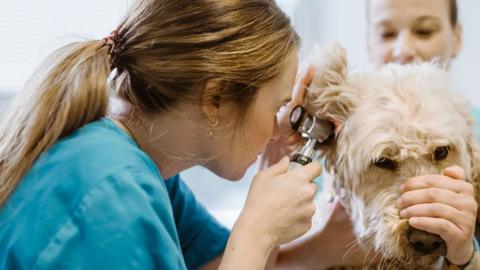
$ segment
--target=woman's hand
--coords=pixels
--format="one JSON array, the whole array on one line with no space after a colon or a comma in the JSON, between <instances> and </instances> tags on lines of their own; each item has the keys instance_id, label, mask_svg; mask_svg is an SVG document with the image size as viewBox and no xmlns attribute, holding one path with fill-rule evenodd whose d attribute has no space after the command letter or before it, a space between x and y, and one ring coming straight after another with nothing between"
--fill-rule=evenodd
<instances>
[{"instance_id":1,"label":"woman's hand","mask_svg":"<svg viewBox=\"0 0 480 270\"><path fill-rule=\"evenodd\" d=\"M305 72L297 82L293 91L291 101L277 113L278 128L271 141L266 147L259 160L259 168L264 169L278 162L282 157L290 155L293 151L297 149L302 142L301 136L290 127L290 114L295 106L303 104L305 93L313 78L314 74L314 70L312 66L309 66Z\"/></svg>"},{"instance_id":2,"label":"woman's hand","mask_svg":"<svg viewBox=\"0 0 480 270\"><path fill-rule=\"evenodd\" d=\"M397 201L397 207L401 210L399 215L403 218L409 218L409 223L412 227L438 235L445 241L447 248L447 253L446 257L450 263L457 265L462 265L467 263L470 259L473 253L473 237L475 228L477 209L477 204L474 195L474 187L469 183L464 181L465 177L463 169L458 166L452 166L443 170L442 175L429 175L414 177L405 182L399 189L402 194L401 198Z\"/></svg>"},{"instance_id":3,"label":"woman's hand","mask_svg":"<svg viewBox=\"0 0 480 270\"><path fill-rule=\"evenodd\" d=\"M270 168L257 174L254 178L248 194L245 206L241 214L239 219L245 219L252 224L261 235L267 235L275 246L288 242L300 236L309 230L311 226L311 221L315 208L313 199L317 189L317 186L313 180L320 175L321 169L320 163L313 162L305 166L288 171L289 158L285 157L281 161Z\"/></svg>"},{"instance_id":4,"label":"woman's hand","mask_svg":"<svg viewBox=\"0 0 480 270\"><path fill-rule=\"evenodd\" d=\"M318 162L313 162L305 166L288 171L289 158L285 157L280 162L256 175L252 182L246 201L245 206L235 224L229 239L221 265L221 269L264 269L271 252L277 246L299 237L310 229L315 208L313 200L317 187L313 180L320 175L321 167ZM250 260L244 260L246 256Z\"/></svg>"}]
</instances>

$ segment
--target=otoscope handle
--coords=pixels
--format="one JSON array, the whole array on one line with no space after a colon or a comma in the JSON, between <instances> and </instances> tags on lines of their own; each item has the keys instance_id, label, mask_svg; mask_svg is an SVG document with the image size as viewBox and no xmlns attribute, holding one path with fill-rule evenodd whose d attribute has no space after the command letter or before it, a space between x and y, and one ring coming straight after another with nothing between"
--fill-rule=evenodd
<instances>
[{"instance_id":1,"label":"otoscope handle","mask_svg":"<svg viewBox=\"0 0 480 270\"><path fill-rule=\"evenodd\" d=\"M291 158L290 163L288 169L289 170L296 168L300 166L304 166L313 161L313 157L315 154L315 146L317 142L317 140L312 138L308 140L308 142Z\"/></svg>"},{"instance_id":2,"label":"otoscope handle","mask_svg":"<svg viewBox=\"0 0 480 270\"><path fill-rule=\"evenodd\" d=\"M288 167L288 171L292 170L296 168L301 167L306 165L312 161L312 159L308 157L299 155L300 154L295 154L295 155L291 160ZM299 157L296 157L297 156Z\"/></svg>"}]
</instances>

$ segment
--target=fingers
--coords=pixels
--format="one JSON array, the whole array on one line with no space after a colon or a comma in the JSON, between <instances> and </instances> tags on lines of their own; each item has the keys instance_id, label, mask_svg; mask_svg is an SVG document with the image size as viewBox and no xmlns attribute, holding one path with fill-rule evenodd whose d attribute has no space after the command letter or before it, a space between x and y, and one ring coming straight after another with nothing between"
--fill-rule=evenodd
<instances>
[{"instance_id":1,"label":"fingers","mask_svg":"<svg viewBox=\"0 0 480 270\"><path fill-rule=\"evenodd\" d=\"M303 104L304 99L306 90L310 84L312 80L314 75L314 71L313 66L310 65L305 72L296 83L292 93L292 97L290 101L285 109L279 111L277 115L278 117L278 125L281 130L285 130L292 131L290 127L290 123L289 119L291 112L295 106Z\"/></svg>"},{"instance_id":2,"label":"fingers","mask_svg":"<svg viewBox=\"0 0 480 270\"><path fill-rule=\"evenodd\" d=\"M468 231L471 225L475 223L477 209L477 205L474 195L473 186L469 183L465 181L460 181L457 179L462 179L464 175L463 170L457 166L445 168L444 175L431 175L415 177L408 180L400 189L402 193L400 198L396 202L396 208L401 209L400 214L401 218L423 217L443 219L453 224L462 230Z\"/></svg>"},{"instance_id":3,"label":"fingers","mask_svg":"<svg viewBox=\"0 0 480 270\"><path fill-rule=\"evenodd\" d=\"M304 73L297 82L292 94L292 107L299 104L302 104L303 102L306 90L312 82L314 74L314 69L312 65L309 65Z\"/></svg>"},{"instance_id":4,"label":"fingers","mask_svg":"<svg viewBox=\"0 0 480 270\"><path fill-rule=\"evenodd\" d=\"M463 180L465 179L465 175L464 170L460 167L456 165L452 166L445 168L442 172L443 175L456 179Z\"/></svg>"},{"instance_id":5,"label":"fingers","mask_svg":"<svg viewBox=\"0 0 480 270\"><path fill-rule=\"evenodd\" d=\"M396 205L399 209L405 208L414 205L419 204L436 203L440 203L450 205L458 209L465 209L471 201L471 197L466 197L463 195L453 192L450 190L439 188L429 188L427 189L421 189L410 191L403 193L401 197L397 200Z\"/></svg>"},{"instance_id":6,"label":"fingers","mask_svg":"<svg viewBox=\"0 0 480 270\"><path fill-rule=\"evenodd\" d=\"M455 173L455 176L460 176L458 171L453 171L449 169L455 167L449 167L443 171L448 175L429 175L413 177L400 186L400 192L403 193L414 190L426 189L431 188L437 188L449 190L456 193L472 195L474 191L473 187L470 183L463 181L459 181L455 179L462 179L460 178L452 178L448 176Z\"/></svg>"},{"instance_id":7,"label":"fingers","mask_svg":"<svg viewBox=\"0 0 480 270\"><path fill-rule=\"evenodd\" d=\"M451 263L461 265L466 264L473 253L473 242L472 244L474 226L472 226L467 231L463 230L449 220L440 218L424 217L409 218L409 224L414 228L438 235L444 240L447 246L447 252L446 257Z\"/></svg>"},{"instance_id":8,"label":"fingers","mask_svg":"<svg viewBox=\"0 0 480 270\"><path fill-rule=\"evenodd\" d=\"M294 173L298 175L301 181L310 182L314 181L321 173L322 169L321 165L318 161L314 161L304 166L300 167L299 167L293 170L292 173Z\"/></svg>"},{"instance_id":9,"label":"fingers","mask_svg":"<svg viewBox=\"0 0 480 270\"><path fill-rule=\"evenodd\" d=\"M292 93L292 97L290 101L285 109L281 110L277 113L278 123L279 129L285 133L283 134L290 133L295 133L290 126L290 116L291 112L295 106L303 104L304 99L306 90L310 84L312 80L314 75L314 71L313 66L310 65L305 72L296 83Z\"/></svg>"},{"instance_id":10,"label":"fingers","mask_svg":"<svg viewBox=\"0 0 480 270\"><path fill-rule=\"evenodd\" d=\"M462 231L454 224L446 219L427 217L415 217L409 219L409 224L413 227L417 229L422 230L434 234L439 235L442 239L448 243L454 241L455 243L458 239L458 235L462 235Z\"/></svg>"},{"instance_id":11,"label":"fingers","mask_svg":"<svg viewBox=\"0 0 480 270\"><path fill-rule=\"evenodd\" d=\"M414 228L438 235L446 242L447 248L447 253L446 257L451 261L465 262L468 251L466 248L471 248L471 239L474 233L477 210L477 204L474 195L473 185L465 181L465 174L462 168L458 166L451 166L443 170L441 175L429 175L414 177L406 181L400 188L401 196L396 203L396 207L401 209L399 214L401 218L407 218L410 225Z\"/></svg>"},{"instance_id":12,"label":"fingers","mask_svg":"<svg viewBox=\"0 0 480 270\"><path fill-rule=\"evenodd\" d=\"M445 204L437 203L433 203L429 204L419 204L400 210L400 218L421 217L425 217L438 218L445 219L450 221L458 227L461 231L467 230L471 230L472 223L475 219L475 215L464 212L451 206Z\"/></svg>"}]
</instances>

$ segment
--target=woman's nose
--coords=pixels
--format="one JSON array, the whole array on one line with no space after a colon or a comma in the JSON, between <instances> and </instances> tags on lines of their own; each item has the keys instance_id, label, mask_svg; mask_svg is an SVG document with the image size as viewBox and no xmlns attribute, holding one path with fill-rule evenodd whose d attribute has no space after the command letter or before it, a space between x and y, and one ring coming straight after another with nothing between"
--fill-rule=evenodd
<instances>
[{"instance_id":1,"label":"woman's nose","mask_svg":"<svg viewBox=\"0 0 480 270\"><path fill-rule=\"evenodd\" d=\"M395 63L402 64L406 64L418 61L417 50L415 46L415 41L413 35L407 31L399 33L395 41L393 51L393 58Z\"/></svg>"}]
</instances>

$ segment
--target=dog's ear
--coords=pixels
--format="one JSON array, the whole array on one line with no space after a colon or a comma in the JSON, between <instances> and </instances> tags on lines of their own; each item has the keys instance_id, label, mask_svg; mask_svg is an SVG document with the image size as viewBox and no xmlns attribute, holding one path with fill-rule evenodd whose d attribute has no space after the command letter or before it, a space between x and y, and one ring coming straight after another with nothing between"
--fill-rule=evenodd
<instances>
[{"instance_id":1,"label":"dog's ear","mask_svg":"<svg viewBox=\"0 0 480 270\"><path fill-rule=\"evenodd\" d=\"M348 117L350 111L353 107L354 98L352 95L352 91L347 84L347 78L348 70L346 50L336 43L322 49L315 47L314 53L310 60L315 70L315 74L306 96L306 108L318 118L332 121L338 125L342 125Z\"/></svg>"},{"instance_id":2,"label":"dog's ear","mask_svg":"<svg viewBox=\"0 0 480 270\"><path fill-rule=\"evenodd\" d=\"M314 68L315 74L306 95L306 109L320 119L331 121L336 125L336 130L335 135L338 135L354 106L354 92L347 82L348 68L346 50L336 43L330 46L322 49L316 47L313 56L309 59ZM337 141L335 136L330 139L318 147L321 151L321 156L325 158L325 166L328 171L334 173L335 169L336 151L336 145Z\"/></svg>"}]
</instances>

